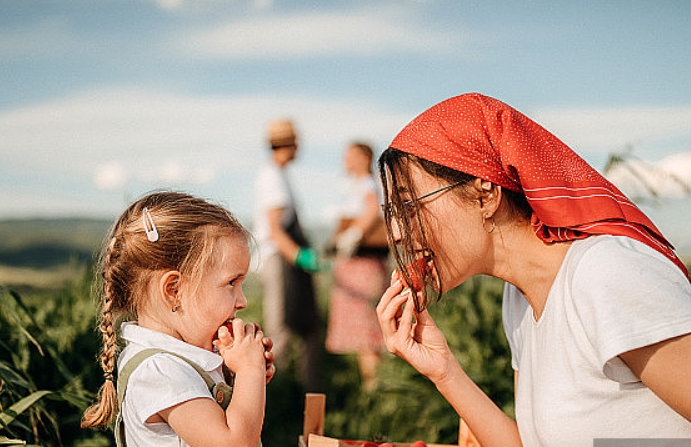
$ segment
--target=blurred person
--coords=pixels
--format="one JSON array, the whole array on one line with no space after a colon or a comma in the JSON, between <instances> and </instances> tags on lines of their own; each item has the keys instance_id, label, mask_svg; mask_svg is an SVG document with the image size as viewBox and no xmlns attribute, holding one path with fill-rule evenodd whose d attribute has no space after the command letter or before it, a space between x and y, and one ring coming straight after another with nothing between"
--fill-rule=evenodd
<instances>
[{"instance_id":1,"label":"blurred person","mask_svg":"<svg viewBox=\"0 0 691 447\"><path fill-rule=\"evenodd\" d=\"M377 368L384 350L383 339L375 311L376 303L387 286L389 277L388 258L389 254L384 223L380 205L381 196L378 184L372 172L373 151L369 145L355 141L346 148L343 159L345 170L349 178L348 188L344 197L339 202L341 206L339 226L331 245L336 257L333 266L334 283L331 291L326 341L326 350L338 354L356 353L365 389L371 390L375 387Z\"/></svg>"},{"instance_id":2,"label":"blurred person","mask_svg":"<svg viewBox=\"0 0 691 447\"><path fill-rule=\"evenodd\" d=\"M148 195L130 205L114 224L106 241L100 262L102 352L100 360L105 380L99 394L99 401L84 412L82 427L110 426L117 413L116 439L118 446L189 446L228 445L255 447L260 443L266 400L266 385L275 372L270 341L257 325L237 319L235 313L248 305L242 287L250 262L250 234L227 209L186 194L162 192ZM121 327L121 335L125 342L124 350L117 356L116 322L122 317L131 317ZM117 389L114 382L116 357L117 361Z\"/></svg>"},{"instance_id":3,"label":"blurred person","mask_svg":"<svg viewBox=\"0 0 691 447\"><path fill-rule=\"evenodd\" d=\"M478 94L466 94L443 101L414 118L395 138L379 160L391 240L399 249L394 253L398 268L377 309L387 348L429 378L471 429L483 447L533 446L592 447L595 438L691 438L691 289L687 269L655 225L623 194L556 137L523 114L496 99ZM505 280L503 318L515 372L516 421L505 415L468 376L451 352L445 338L426 309L431 293L438 297L478 273Z\"/></svg>"},{"instance_id":4,"label":"blurred person","mask_svg":"<svg viewBox=\"0 0 691 447\"><path fill-rule=\"evenodd\" d=\"M312 274L320 270L320 261L317 252L311 248L300 224L296 202L287 170L290 163L294 161L298 150L298 138L291 120L278 119L270 122L268 126L268 143L271 151L270 158L257 175L254 187L254 232L259 248L259 270L263 292L263 322L266 332L272 336L276 364L279 368L285 368L290 360L291 343L294 338L299 342L298 367L300 371L302 384L307 392L319 391L321 385L320 372L320 360L323 347L320 317L317 306Z\"/></svg>"}]
</instances>

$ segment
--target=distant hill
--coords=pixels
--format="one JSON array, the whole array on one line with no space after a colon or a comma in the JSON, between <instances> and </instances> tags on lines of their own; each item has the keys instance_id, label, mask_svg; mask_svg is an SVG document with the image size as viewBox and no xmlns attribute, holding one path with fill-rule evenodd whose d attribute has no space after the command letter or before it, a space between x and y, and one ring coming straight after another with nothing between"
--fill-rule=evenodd
<instances>
[{"instance_id":1,"label":"distant hill","mask_svg":"<svg viewBox=\"0 0 691 447\"><path fill-rule=\"evenodd\" d=\"M87 262L93 259L112 223L112 221L74 218L75 219L32 219L0 220L0 264L16 267L49 268L75 260Z\"/></svg>"},{"instance_id":2,"label":"distant hill","mask_svg":"<svg viewBox=\"0 0 691 447\"><path fill-rule=\"evenodd\" d=\"M37 269L52 268L72 261L89 262L95 258L113 221L81 218L57 219L32 219L0 220L0 265L15 267L27 267ZM330 228L320 227L306 229L313 246L319 249L330 234Z\"/></svg>"}]
</instances>

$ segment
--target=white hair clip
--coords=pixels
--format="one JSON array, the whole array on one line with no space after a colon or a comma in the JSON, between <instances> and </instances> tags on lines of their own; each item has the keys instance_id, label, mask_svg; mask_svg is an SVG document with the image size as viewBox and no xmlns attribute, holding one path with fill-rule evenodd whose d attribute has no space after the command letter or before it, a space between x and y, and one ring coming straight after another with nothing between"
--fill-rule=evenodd
<instances>
[{"instance_id":1,"label":"white hair clip","mask_svg":"<svg viewBox=\"0 0 691 447\"><path fill-rule=\"evenodd\" d=\"M156 226L150 213L147 207L143 208L142 218L143 224L147 237L150 242L155 242L159 239L159 235Z\"/></svg>"}]
</instances>

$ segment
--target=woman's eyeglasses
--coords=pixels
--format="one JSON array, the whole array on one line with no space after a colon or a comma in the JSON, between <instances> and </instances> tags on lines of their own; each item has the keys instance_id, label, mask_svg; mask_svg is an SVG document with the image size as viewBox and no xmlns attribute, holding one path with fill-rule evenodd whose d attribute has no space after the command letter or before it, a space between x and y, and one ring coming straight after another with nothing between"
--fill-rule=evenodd
<instances>
[{"instance_id":1,"label":"woman's eyeglasses","mask_svg":"<svg viewBox=\"0 0 691 447\"><path fill-rule=\"evenodd\" d=\"M407 200L402 203L405 213L410 214L414 212L418 202L451 189L465 183L465 181L463 181L450 184L445 186L436 190L435 190L413 199ZM389 215L395 217L400 215L393 202L389 202L389 203L381 205L385 215Z\"/></svg>"}]
</instances>

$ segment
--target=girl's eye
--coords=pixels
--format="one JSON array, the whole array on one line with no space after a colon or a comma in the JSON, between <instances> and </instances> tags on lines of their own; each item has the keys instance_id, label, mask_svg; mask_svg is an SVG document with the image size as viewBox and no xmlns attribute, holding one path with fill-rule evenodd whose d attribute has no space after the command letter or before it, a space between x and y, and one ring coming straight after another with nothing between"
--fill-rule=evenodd
<instances>
[{"instance_id":1,"label":"girl's eye","mask_svg":"<svg viewBox=\"0 0 691 447\"><path fill-rule=\"evenodd\" d=\"M230 280L228 284L233 287L241 285L244 278L244 276L239 276Z\"/></svg>"}]
</instances>

